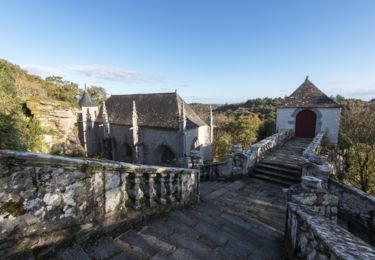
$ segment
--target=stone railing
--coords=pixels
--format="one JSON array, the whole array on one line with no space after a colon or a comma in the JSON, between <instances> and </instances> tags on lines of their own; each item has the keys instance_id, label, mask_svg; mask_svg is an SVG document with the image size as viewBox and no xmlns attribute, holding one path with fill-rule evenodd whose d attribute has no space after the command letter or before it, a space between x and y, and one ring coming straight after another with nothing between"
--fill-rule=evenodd
<instances>
[{"instance_id":1,"label":"stone railing","mask_svg":"<svg viewBox=\"0 0 375 260\"><path fill-rule=\"evenodd\" d=\"M296 255L301 259L362 259L375 259L375 252L374 248L355 237L349 232L335 223L328 221L323 217L317 214L313 214L302 207L295 204L289 203L287 209L287 216L286 239L287 246L291 255Z\"/></svg>"},{"instance_id":2,"label":"stone railing","mask_svg":"<svg viewBox=\"0 0 375 260\"><path fill-rule=\"evenodd\" d=\"M286 227L285 238L289 255L292 260L296 256L302 259L375 259L375 249L368 244L361 240L345 229L337 224L337 208L340 203L338 197L330 193L322 187L322 180L309 176L303 176L300 185L293 186L289 189L287 197L288 198Z\"/></svg>"},{"instance_id":3,"label":"stone railing","mask_svg":"<svg viewBox=\"0 0 375 260\"><path fill-rule=\"evenodd\" d=\"M231 179L240 176L247 175L251 170L257 162L258 162L262 159L266 152L271 150L284 144L288 140L294 136L294 132L291 130L286 130L282 132L277 133L258 142L250 146L247 151L243 151L242 145L234 145L231 153L229 153L225 162L217 163L210 164L203 167L201 172L202 176L209 176L209 179Z\"/></svg>"},{"instance_id":4,"label":"stone railing","mask_svg":"<svg viewBox=\"0 0 375 260\"><path fill-rule=\"evenodd\" d=\"M328 180L330 175L334 174L334 167L330 164L328 160L328 156L320 155L321 148L322 142L326 135L326 132L319 132L303 153L304 160L302 163L303 167L302 168L302 176L313 176L318 178L323 181L322 186L327 187Z\"/></svg>"},{"instance_id":5,"label":"stone railing","mask_svg":"<svg viewBox=\"0 0 375 260\"><path fill-rule=\"evenodd\" d=\"M93 230L112 227L128 221L135 222L142 221L147 216L165 211L171 208L193 203L199 199L199 171L192 169L172 168L134 165L120 162L71 158L5 150L0 150L0 250L3 257L34 248L65 241L73 236Z\"/></svg>"},{"instance_id":6,"label":"stone railing","mask_svg":"<svg viewBox=\"0 0 375 260\"><path fill-rule=\"evenodd\" d=\"M333 194L339 198L338 211L338 215L341 225L345 227L349 231L375 247L375 197L368 194L356 188L336 181L331 178L328 183L328 189L331 194Z\"/></svg>"}]
</instances>

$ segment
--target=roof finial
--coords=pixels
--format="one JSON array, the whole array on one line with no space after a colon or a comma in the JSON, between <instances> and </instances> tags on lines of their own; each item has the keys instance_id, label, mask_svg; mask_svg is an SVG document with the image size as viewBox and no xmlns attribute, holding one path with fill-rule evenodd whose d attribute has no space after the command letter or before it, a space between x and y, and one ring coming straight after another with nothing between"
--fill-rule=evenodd
<instances>
[{"instance_id":1,"label":"roof finial","mask_svg":"<svg viewBox=\"0 0 375 260\"><path fill-rule=\"evenodd\" d=\"M175 93L178 94L177 88L176 90L175 88Z\"/></svg>"},{"instance_id":2,"label":"roof finial","mask_svg":"<svg viewBox=\"0 0 375 260\"><path fill-rule=\"evenodd\" d=\"M309 76L307 74L305 81L308 81L309 80Z\"/></svg>"},{"instance_id":3,"label":"roof finial","mask_svg":"<svg viewBox=\"0 0 375 260\"><path fill-rule=\"evenodd\" d=\"M84 89L86 92L87 88L86 83L84 83Z\"/></svg>"}]
</instances>

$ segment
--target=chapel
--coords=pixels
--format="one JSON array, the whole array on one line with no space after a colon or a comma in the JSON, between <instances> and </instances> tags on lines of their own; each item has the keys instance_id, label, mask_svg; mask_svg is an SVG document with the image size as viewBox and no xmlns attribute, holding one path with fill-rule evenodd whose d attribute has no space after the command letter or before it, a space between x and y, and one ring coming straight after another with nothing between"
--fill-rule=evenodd
<instances>
[{"instance_id":1,"label":"chapel","mask_svg":"<svg viewBox=\"0 0 375 260\"><path fill-rule=\"evenodd\" d=\"M277 108L277 115L276 126L278 132L291 129L294 131L296 137L305 138L314 138L316 134L322 131L326 131L328 141L333 144L337 144L338 140L340 121L341 109L339 105L325 94L306 77L305 81L289 96L281 107Z\"/></svg>"},{"instance_id":2,"label":"chapel","mask_svg":"<svg viewBox=\"0 0 375 260\"><path fill-rule=\"evenodd\" d=\"M203 162L212 161L212 145L213 139L212 110L210 109L207 123L203 121L183 99L176 92L170 93L137 94L127 95L112 95L99 106L95 104L86 89L79 102L81 108L80 125L81 140L89 157L102 157L113 160L139 164L144 164L178 166L188 166L190 152L194 150L199 152Z\"/></svg>"}]
</instances>

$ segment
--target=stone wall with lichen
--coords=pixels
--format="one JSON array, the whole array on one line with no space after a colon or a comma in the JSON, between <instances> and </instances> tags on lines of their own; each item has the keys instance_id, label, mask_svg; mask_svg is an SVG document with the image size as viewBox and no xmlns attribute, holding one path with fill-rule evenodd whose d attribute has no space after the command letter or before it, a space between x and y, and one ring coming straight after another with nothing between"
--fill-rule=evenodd
<instances>
[{"instance_id":1,"label":"stone wall with lichen","mask_svg":"<svg viewBox=\"0 0 375 260\"><path fill-rule=\"evenodd\" d=\"M188 169L133 165L121 162L72 158L4 150L0 150L0 244L1 256L5 258L32 249L64 241L75 235L121 222L132 221L143 219L145 215L162 212L171 208L191 203L198 199L199 193L199 175L196 170Z\"/></svg>"},{"instance_id":2,"label":"stone wall with lichen","mask_svg":"<svg viewBox=\"0 0 375 260\"><path fill-rule=\"evenodd\" d=\"M286 241L288 249L290 250L292 255L296 256L302 259L354 259L369 260L375 258L375 249L332 221L327 221L327 219L322 216L296 204L289 203L287 213Z\"/></svg>"},{"instance_id":3,"label":"stone wall with lichen","mask_svg":"<svg viewBox=\"0 0 375 260\"><path fill-rule=\"evenodd\" d=\"M347 229L354 234L358 236L367 242L374 246L375 246L375 197L368 194L354 187L338 182L334 180L330 179L328 183L328 188L329 192L337 196L339 199L338 211L340 223Z\"/></svg>"}]
</instances>

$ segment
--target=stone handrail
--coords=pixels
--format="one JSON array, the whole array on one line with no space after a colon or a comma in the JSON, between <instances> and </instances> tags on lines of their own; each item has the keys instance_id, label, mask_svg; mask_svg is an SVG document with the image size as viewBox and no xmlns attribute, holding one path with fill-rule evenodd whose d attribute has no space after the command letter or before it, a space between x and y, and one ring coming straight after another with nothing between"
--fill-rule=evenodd
<instances>
[{"instance_id":1,"label":"stone handrail","mask_svg":"<svg viewBox=\"0 0 375 260\"><path fill-rule=\"evenodd\" d=\"M248 167L251 167L262 159L266 152L273 149L274 148L284 144L285 142L294 136L294 131L292 130L284 130L283 132L277 133L266 138L250 146L250 147L246 152L247 155L252 159L249 163Z\"/></svg>"},{"instance_id":2,"label":"stone handrail","mask_svg":"<svg viewBox=\"0 0 375 260\"><path fill-rule=\"evenodd\" d=\"M250 146L250 147L245 153L242 149L242 145L234 145L232 152L228 154L226 162L207 164L202 167L201 175L209 179L216 179L221 178L226 179L233 178L237 176L242 176L248 174L249 172L254 166L257 163L262 159L265 153L279 146L283 145L286 141L294 136L294 132L291 130L287 130L277 133L258 142Z\"/></svg>"},{"instance_id":3,"label":"stone handrail","mask_svg":"<svg viewBox=\"0 0 375 260\"><path fill-rule=\"evenodd\" d=\"M325 188L327 187L328 180L331 175L334 174L334 169L332 165L328 162L328 156L320 155L321 148L323 140L327 133L323 131L317 134L313 140L305 150L303 153L304 158L302 164L303 165L302 172L302 176L311 176L316 177L322 180L322 183Z\"/></svg>"},{"instance_id":4,"label":"stone handrail","mask_svg":"<svg viewBox=\"0 0 375 260\"><path fill-rule=\"evenodd\" d=\"M375 249L369 245L354 236L349 232L332 221L327 221L327 219L306 209L306 208L296 204L288 203L287 212L286 240L291 255L296 255L302 259L364 259L375 259Z\"/></svg>"},{"instance_id":5,"label":"stone handrail","mask_svg":"<svg viewBox=\"0 0 375 260\"><path fill-rule=\"evenodd\" d=\"M339 198L338 211L339 217L343 225L345 225L348 230L373 246L375 246L375 196L372 196L356 188L331 179L329 179L328 184L328 191Z\"/></svg>"},{"instance_id":6,"label":"stone handrail","mask_svg":"<svg viewBox=\"0 0 375 260\"><path fill-rule=\"evenodd\" d=\"M81 232L128 221L136 222L141 221L146 216L195 202L199 199L199 171L194 169L173 168L165 167L136 165L120 162L89 159L72 158L6 150L0 150L0 248L7 248L0 253L4 256L20 252L29 248L33 248L65 240Z\"/></svg>"}]
</instances>

